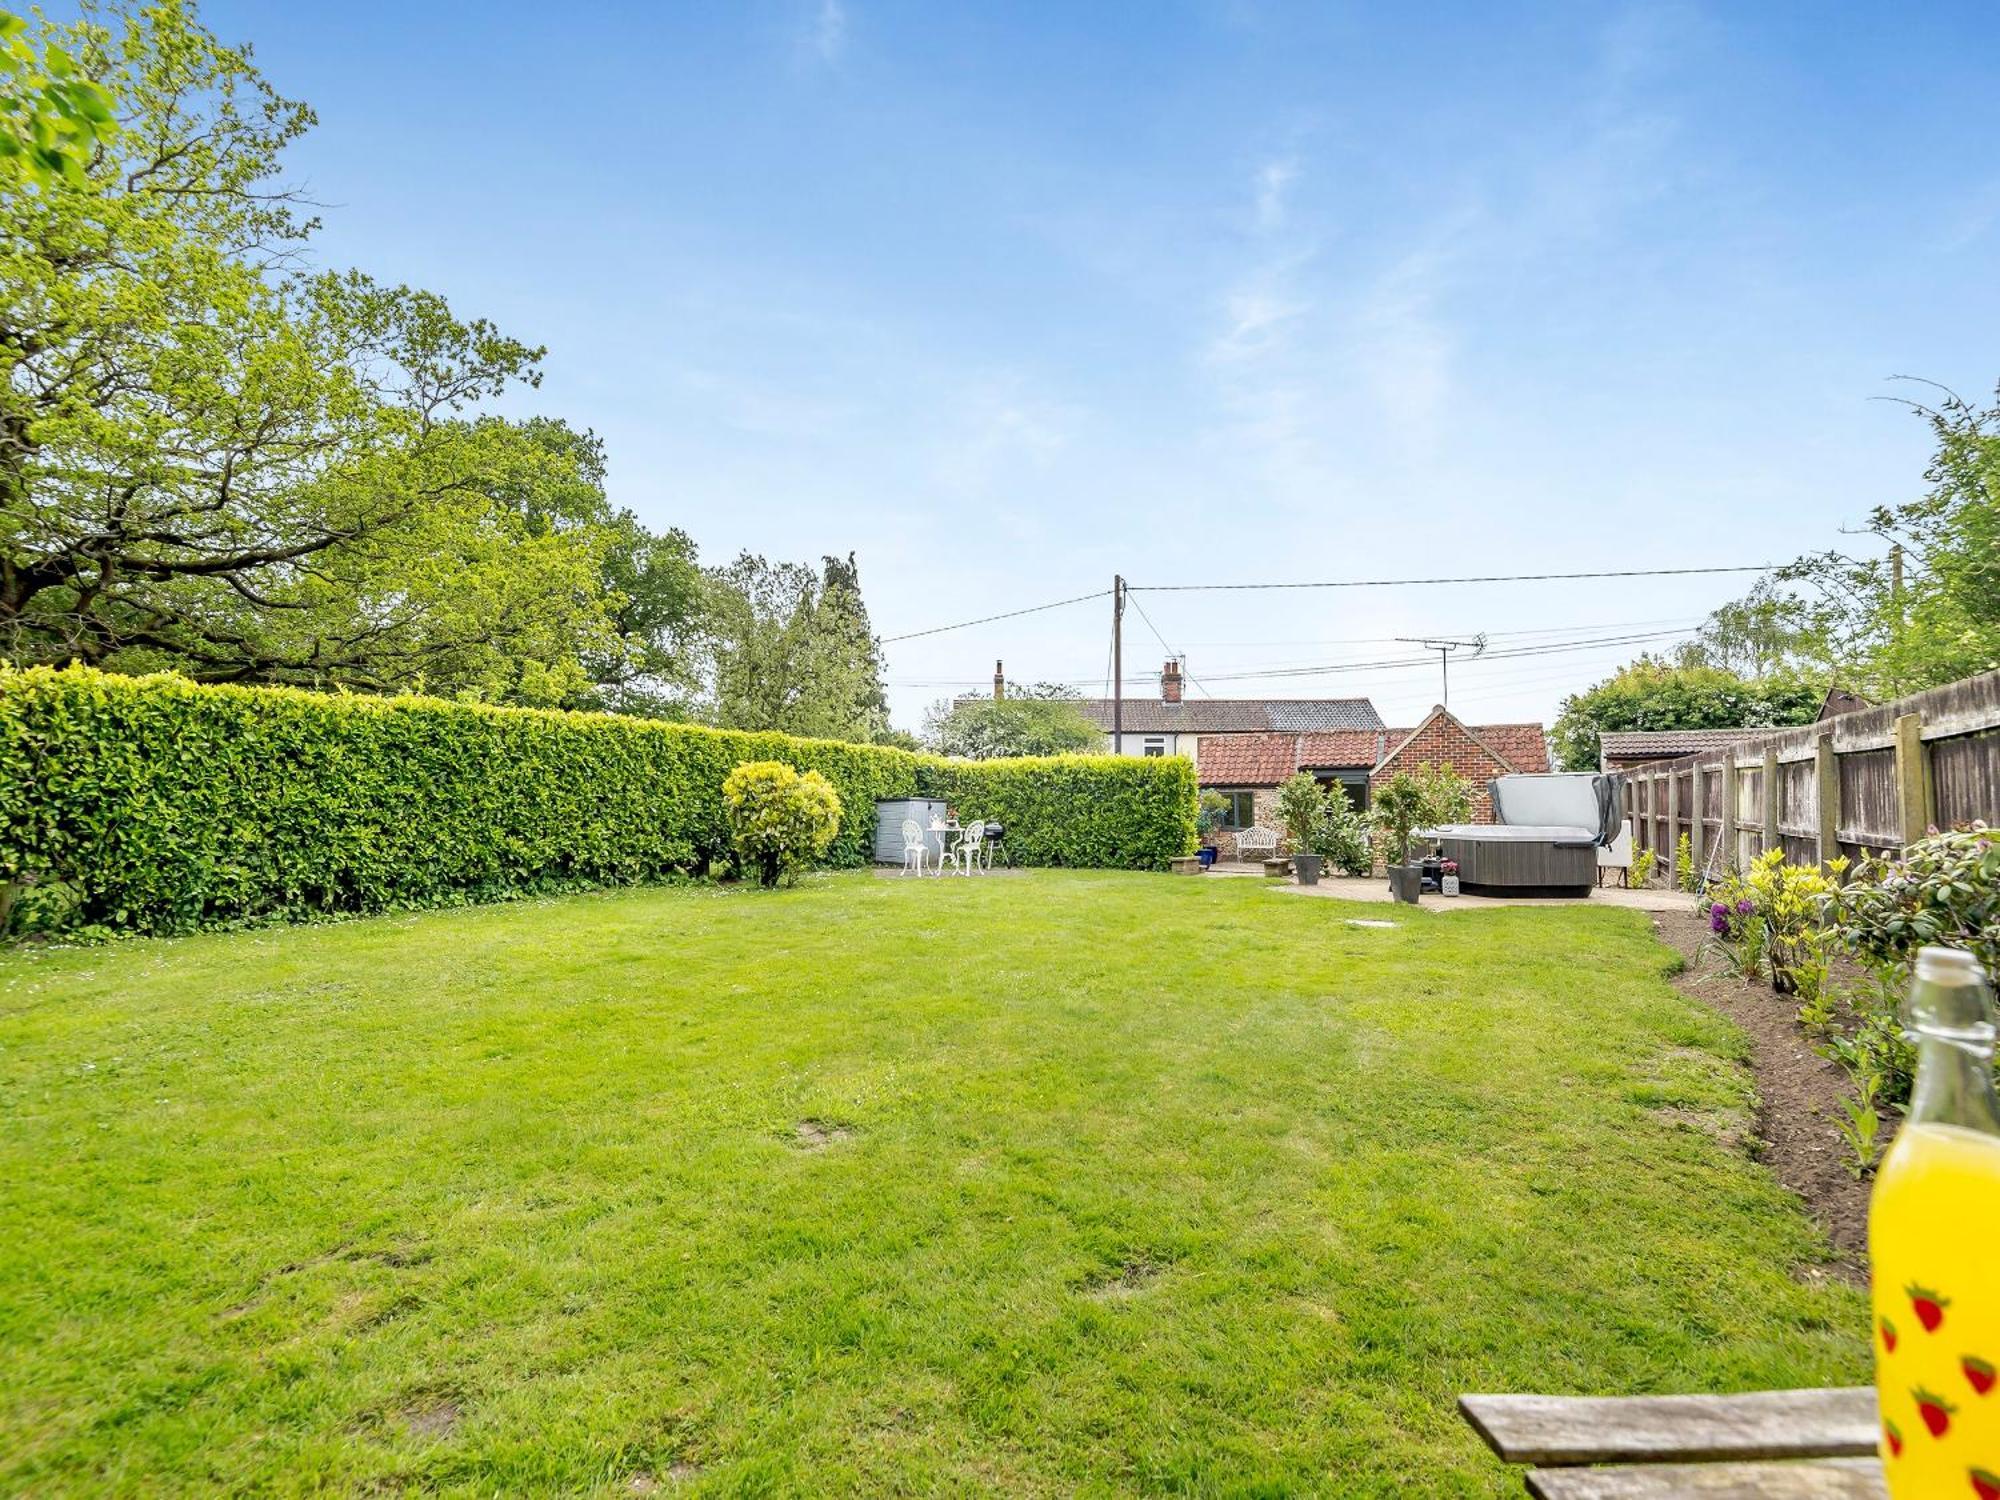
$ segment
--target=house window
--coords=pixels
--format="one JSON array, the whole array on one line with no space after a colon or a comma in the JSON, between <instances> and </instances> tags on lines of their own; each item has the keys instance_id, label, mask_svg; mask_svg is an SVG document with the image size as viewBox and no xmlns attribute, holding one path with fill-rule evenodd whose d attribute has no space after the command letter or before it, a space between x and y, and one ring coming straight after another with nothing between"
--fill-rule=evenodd
<instances>
[{"instance_id":1,"label":"house window","mask_svg":"<svg viewBox=\"0 0 2000 1500\"><path fill-rule=\"evenodd\" d=\"M1220 795L1230 804L1222 826L1226 831L1238 831L1255 825L1254 792L1247 789L1237 790L1217 789Z\"/></svg>"},{"instance_id":2,"label":"house window","mask_svg":"<svg viewBox=\"0 0 2000 1500\"><path fill-rule=\"evenodd\" d=\"M1352 807L1358 812L1366 812L1369 805L1369 786L1367 772L1359 770L1321 773L1318 778L1322 786L1330 791L1337 789L1344 793Z\"/></svg>"},{"instance_id":3,"label":"house window","mask_svg":"<svg viewBox=\"0 0 2000 1500\"><path fill-rule=\"evenodd\" d=\"M1143 755L1147 757L1164 757L1166 753L1166 746L1165 737L1148 737L1144 742Z\"/></svg>"}]
</instances>

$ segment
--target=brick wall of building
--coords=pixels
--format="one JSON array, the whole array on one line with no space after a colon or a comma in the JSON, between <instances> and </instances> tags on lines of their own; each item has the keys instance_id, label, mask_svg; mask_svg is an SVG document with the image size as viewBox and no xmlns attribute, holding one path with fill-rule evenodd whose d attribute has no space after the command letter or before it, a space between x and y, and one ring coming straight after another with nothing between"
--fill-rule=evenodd
<instances>
[{"instance_id":1,"label":"brick wall of building","mask_svg":"<svg viewBox=\"0 0 2000 1500\"><path fill-rule=\"evenodd\" d=\"M1490 823L1496 821L1487 782L1511 770L1470 736L1463 726L1449 716L1434 711L1405 746L1391 755L1370 774L1371 790L1399 770L1414 772L1424 764L1450 764L1455 772L1475 785L1471 822Z\"/></svg>"}]
</instances>

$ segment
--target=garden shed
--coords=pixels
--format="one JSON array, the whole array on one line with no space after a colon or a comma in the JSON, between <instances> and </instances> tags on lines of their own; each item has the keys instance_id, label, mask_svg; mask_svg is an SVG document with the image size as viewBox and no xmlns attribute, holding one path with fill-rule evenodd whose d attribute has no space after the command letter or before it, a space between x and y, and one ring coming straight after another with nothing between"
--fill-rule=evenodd
<instances>
[{"instance_id":1,"label":"garden shed","mask_svg":"<svg viewBox=\"0 0 2000 1500\"><path fill-rule=\"evenodd\" d=\"M929 829L933 821L944 822L948 814L948 803L942 798L901 798L897 799L879 799L875 802L876 818L873 852L873 860L879 864L898 865L905 859L901 827L904 820L913 818L922 828Z\"/></svg>"}]
</instances>

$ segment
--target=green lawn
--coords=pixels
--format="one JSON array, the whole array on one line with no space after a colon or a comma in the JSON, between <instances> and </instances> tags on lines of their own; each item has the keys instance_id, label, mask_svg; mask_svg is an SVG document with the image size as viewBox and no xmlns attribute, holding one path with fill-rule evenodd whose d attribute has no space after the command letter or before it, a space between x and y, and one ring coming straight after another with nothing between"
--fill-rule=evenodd
<instances>
[{"instance_id":1,"label":"green lawn","mask_svg":"<svg viewBox=\"0 0 2000 1500\"><path fill-rule=\"evenodd\" d=\"M1404 915L1392 932L1345 924L1389 911L1281 895L1249 881L1049 872L978 882L819 877L792 891L653 889L303 928L0 956L0 1491L44 1494L281 1493L1520 1493L1453 1413L1461 1389L1648 1391L1861 1382L1868 1369L1861 1297L1798 1271L1823 1253L1806 1219L1739 1145L1749 1095L1731 1026L1662 982L1670 960L1636 912L1562 909Z\"/></svg>"}]
</instances>

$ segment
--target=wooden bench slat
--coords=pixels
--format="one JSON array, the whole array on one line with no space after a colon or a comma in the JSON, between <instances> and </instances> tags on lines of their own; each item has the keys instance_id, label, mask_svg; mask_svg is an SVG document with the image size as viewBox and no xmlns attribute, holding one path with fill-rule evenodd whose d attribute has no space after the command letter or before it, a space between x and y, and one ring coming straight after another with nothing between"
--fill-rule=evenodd
<instances>
[{"instance_id":1,"label":"wooden bench slat","mask_svg":"<svg viewBox=\"0 0 2000 1500\"><path fill-rule=\"evenodd\" d=\"M1527 1477L1528 1492L1539 1500L1886 1500L1887 1493L1879 1459L1837 1458L1800 1462L1709 1463L1631 1466L1618 1468L1568 1468L1533 1471Z\"/></svg>"},{"instance_id":2,"label":"wooden bench slat","mask_svg":"<svg viewBox=\"0 0 2000 1500\"><path fill-rule=\"evenodd\" d=\"M1878 1434L1876 1396L1872 1387L1755 1392L1742 1394L1615 1397L1556 1397L1537 1395L1468 1395L1460 1397L1460 1411L1500 1457L1509 1462L1540 1465L1860 1456L1875 1454Z\"/></svg>"}]
</instances>

